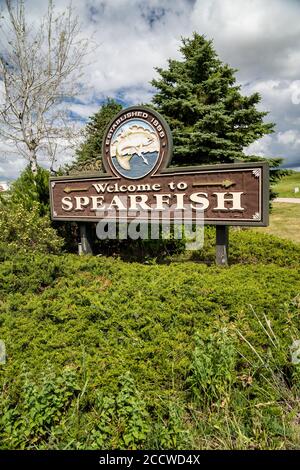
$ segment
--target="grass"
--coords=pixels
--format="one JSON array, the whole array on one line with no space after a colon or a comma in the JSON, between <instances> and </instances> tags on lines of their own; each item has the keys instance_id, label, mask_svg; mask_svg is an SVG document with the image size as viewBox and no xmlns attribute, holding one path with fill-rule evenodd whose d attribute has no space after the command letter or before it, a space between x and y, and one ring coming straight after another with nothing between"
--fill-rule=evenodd
<instances>
[{"instance_id":1,"label":"grass","mask_svg":"<svg viewBox=\"0 0 300 470\"><path fill-rule=\"evenodd\" d=\"M254 229L258 231L274 235L275 235L281 238L288 239L296 243L300 243L300 204L286 203L273 203L273 207L272 212L270 215L270 225L267 227ZM299 187L300 185L300 176L299 178Z\"/></svg>"},{"instance_id":2,"label":"grass","mask_svg":"<svg viewBox=\"0 0 300 470\"><path fill-rule=\"evenodd\" d=\"M292 174L285 177L274 187L275 191L278 192L278 197L293 197L300 198L300 172L293 172ZM299 192L295 194L294 190L295 186L299 188Z\"/></svg>"}]
</instances>

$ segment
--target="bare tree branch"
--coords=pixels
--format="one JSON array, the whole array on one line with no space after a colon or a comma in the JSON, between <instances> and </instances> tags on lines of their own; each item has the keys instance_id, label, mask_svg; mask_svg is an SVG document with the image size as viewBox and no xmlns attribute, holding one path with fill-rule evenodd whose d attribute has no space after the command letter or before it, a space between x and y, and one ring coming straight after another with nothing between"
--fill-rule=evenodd
<instances>
[{"instance_id":1,"label":"bare tree branch","mask_svg":"<svg viewBox=\"0 0 300 470\"><path fill-rule=\"evenodd\" d=\"M48 11L41 21L37 28L27 23L24 4L23 0L6 0L7 15L3 17L0 26L1 49L0 58L0 81L3 87L3 97L0 107L0 135L10 144L14 144L18 152L22 154L29 162L33 172L37 172L37 165L39 157L47 155L53 168L58 148L57 139L66 143L74 138L73 131L78 136L79 130L72 125L66 105L79 92L79 77L83 70L83 61L89 50L89 41L82 38L78 19L74 14L71 5L62 13L56 15L52 0L48 0Z\"/></svg>"}]
</instances>

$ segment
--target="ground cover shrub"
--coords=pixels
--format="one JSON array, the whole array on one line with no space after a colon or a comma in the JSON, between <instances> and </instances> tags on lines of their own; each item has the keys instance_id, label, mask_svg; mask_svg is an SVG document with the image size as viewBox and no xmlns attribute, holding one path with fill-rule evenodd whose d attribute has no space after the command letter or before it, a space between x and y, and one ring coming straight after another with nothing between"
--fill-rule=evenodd
<instances>
[{"instance_id":1,"label":"ground cover shrub","mask_svg":"<svg viewBox=\"0 0 300 470\"><path fill-rule=\"evenodd\" d=\"M291 363L291 346L300 336L299 313L300 273L292 252L287 251L286 266L275 265L278 255L268 264L238 264L225 268L192 262L174 262L168 265L129 263L113 258L68 255L25 254L6 258L0 265L0 338L6 344L7 362L0 366L1 421L0 430L0 448L74 449L97 448L297 448L299 441L299 365ZM34 397L32 406L28 405L30 396ZM39 413L48 418L44 422Z\"/></svg>"},{"instance_id":2,"label":"ground cover shrub","mask_svg":"<svg viewBox=\"0 0 300 470\"><path fill-rule=\"evenodd\" d=\"M272 263L282 266L299 266L300 254L300 245L287 240L284 240L269 234L260 233L248 228L244 229L231 227L229 231L229 264L240 263L263 263L267 264ZM211 264L215 262L215 227L205 227L204 247L200 250L191 253L191 259L195 261L203 261Z\"/></svg>"}]
</instances>

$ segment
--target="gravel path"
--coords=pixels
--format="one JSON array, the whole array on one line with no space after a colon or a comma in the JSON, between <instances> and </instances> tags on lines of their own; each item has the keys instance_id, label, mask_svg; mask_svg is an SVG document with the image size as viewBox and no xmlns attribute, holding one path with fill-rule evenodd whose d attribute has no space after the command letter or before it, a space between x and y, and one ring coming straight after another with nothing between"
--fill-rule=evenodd
<instances>
[{"instance_id":1,"label":"gravel path","mask_svg":"<svg viewBox=\"0 0 300 470\"><path fill-rule=\"evenodd\" d=\"M275 197L274 202L283 203L299 203L300 205L300 198L276 198Z\"/></svg>"}]
</instances>

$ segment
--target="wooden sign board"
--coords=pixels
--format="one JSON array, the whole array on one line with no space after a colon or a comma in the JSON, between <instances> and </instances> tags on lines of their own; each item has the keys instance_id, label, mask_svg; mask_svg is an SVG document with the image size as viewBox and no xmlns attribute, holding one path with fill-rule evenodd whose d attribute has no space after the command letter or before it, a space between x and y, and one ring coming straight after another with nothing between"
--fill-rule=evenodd
<instances>
[{"instance_id":1,"label":"wooden sign board","mask_svg":"<svg viewBox=\"0 0 300 470\"><path fill-rule=\"evenodd\" d=\"M205 224L222 225L267 226L268 222L269 191L268 186L269 170L267 162L260 162L191 167L168 167L172 154L172 138L168 125L159 114L150 109L142 107L131 107L119 113L109 126L104 137L102 157L105 173L50 178L51 215L53 220L92 222L111 216L119 221L128 221L140 214L139 220L149 220L149 213L156 220L163 220L167 212L171 221L176 221L177 217L182 217L182 212L186 212L185 220L195 221L202 212Z\"/></svg>"}]
</instances>

